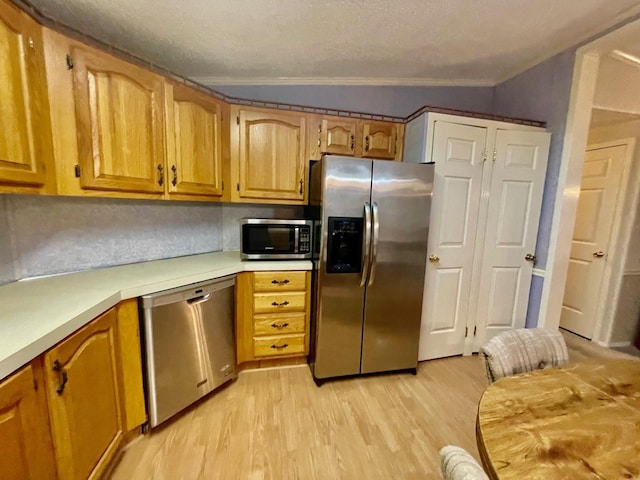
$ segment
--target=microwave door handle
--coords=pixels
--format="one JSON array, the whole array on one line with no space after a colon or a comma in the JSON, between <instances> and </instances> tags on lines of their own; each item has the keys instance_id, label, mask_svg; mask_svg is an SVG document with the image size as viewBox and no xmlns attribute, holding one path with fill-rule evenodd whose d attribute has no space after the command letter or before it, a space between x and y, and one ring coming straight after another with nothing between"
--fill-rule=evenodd
<instances>
[{"instance_id":1,"label":"microwave door handle","mask_svg":"<svg viewBox=\"0 0 640 480\"><path fill-rule=\"evenodd\" d=\"M378 245L379 239L379 215L378 206L376 202L374 202L372 207L373 219L373 223L372 246L370 273L369 279L368 286L372 285L374 281L376 272L377 260Z\"/></svg>"},{"instance_id":2,"label":"microwave door handle","mask_svg":"<svg viewBox=\"0 0 640 480\"><path fill-rule=\"evenodd\" d=\"M370 259L369 259L371 243L371 234L372 226L371 207L368 202L364 204L364 224L365 228L363 238L362 263L362 273L360 287L364 287L368 276Z\"/></svg>"},{"instance_id":3,"label":"microwave door handle","mask_svg":"<svg viewBox=\"0 0 640 480\"><path fill-rule=\"evenodd\" d=\"M299 227L294 227L294 253L299 253Z\"/></svg>"}]
</instances>

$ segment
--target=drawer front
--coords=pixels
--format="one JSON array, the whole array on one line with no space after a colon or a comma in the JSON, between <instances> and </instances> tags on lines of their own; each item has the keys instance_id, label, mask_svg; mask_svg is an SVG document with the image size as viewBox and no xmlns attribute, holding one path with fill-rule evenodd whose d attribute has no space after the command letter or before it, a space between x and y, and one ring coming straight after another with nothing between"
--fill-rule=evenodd
<instances>
[{"instance_id":1,"label":"drawer front","mask_svg":"<svg viewBox=\"0 0 640 480\"><path fill-rule=\"evenodd\" d=\"M304 291L306 286L306 271L282 271L280 272L254 272L254 292L261 292L294 291Z\"/></svg>"},{"instance_id":2,"label":"drawer front","mask_svg":"<svg viewBox=\"0 0 640 480\"><path fill-rule=\"evenodd\" d=\"M306 306L306 292L288 292L283 294L273 293L260 293L254 294L254 314L265 313L279 313L291 311L304 311Z\"/></svg>"},{"instance_id":3,"label":"drawer front","mask_svg":"<svg viewBox=\"0 0 640 480\"><path fill-rule=\"evenodd\" d=\"M254 318L254 335L269 335L297 333L304 333L305 329L305 322L306 314L302 312L281 315L277 314L259 315Z\"/></svg>"},{"instance_id":4,"label":"drawer front","mask_svg":"<svg viewBox=\"0 0 640 480\"><path fill-rule=\"evenodd\" d=\"M254 338L254 357L262 357L282 355L287 355L304 353L305 345L305 334L299 334L297 335L286 335L267 337L262 337Z\"/></svg>"}]
</instances>

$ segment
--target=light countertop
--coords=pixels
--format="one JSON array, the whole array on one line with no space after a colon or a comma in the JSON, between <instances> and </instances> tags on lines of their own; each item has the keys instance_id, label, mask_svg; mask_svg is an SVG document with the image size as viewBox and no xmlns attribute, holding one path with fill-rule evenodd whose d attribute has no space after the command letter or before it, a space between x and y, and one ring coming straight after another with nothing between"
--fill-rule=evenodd
<instances>
[{"instance_id":1,"label":"light countertop","mask_svg":"<svg viewBox=\"0 0 640 480\"><path fill-rule=\"evenodd\" d=\"M238 252L217 252L205 254L146 262L15 282L0 287L0 380L38 356L122 300L245 271L286 270L309 270L313 267L311 261L242 261Z\"/></svg>"}]
</instances>

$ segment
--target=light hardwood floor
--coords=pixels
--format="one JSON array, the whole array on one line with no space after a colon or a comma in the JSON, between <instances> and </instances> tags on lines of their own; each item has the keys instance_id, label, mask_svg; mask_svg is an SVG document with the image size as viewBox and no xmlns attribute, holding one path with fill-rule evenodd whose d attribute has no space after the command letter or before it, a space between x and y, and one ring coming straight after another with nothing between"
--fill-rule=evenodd
<instances>
[{"instance_id":1,"label":"light hardwood floor","mask_svg":"<svg viewBox=\"0 0 640 480\"><path fill-rule=\"evenodd\" d=\"M127 448L111 478L116 480L147 479L167 480L196 479L440 479L438 449L447 444L458 444L479 459L475 439L475 421L477 405L487 383L480 358L476 355L469 357L454 357L420 363L417 376L409 374L388 374L331 381L317 388L307 367L245 372L232 384L208 397L162 427L136 441ZM624 355L595 345L565 331L571 360Z\"/></svg>"}]
</instances>

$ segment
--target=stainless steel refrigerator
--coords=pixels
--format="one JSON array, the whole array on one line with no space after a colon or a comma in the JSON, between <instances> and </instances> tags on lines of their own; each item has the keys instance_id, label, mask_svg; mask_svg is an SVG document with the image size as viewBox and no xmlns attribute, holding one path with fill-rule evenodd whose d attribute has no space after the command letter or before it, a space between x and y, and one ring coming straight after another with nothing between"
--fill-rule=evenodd
<instances>
[{"instance_id":1,"label":"stainless steel refrigerator","mask_svg":"<svg viewBox=\"0 0 640 480\"><path fill-rule=\"evenodd\" d=\"M386 371L411 370L415 373L417 365L428 232L434 169L432 164L413 164L389 161L325 156L312 166L311 181L310 214L317 223L315 228L314 303L312 327L312 346L310 363L314 378L319 385L326 378Z\"/></svg>"}]
</instances>

